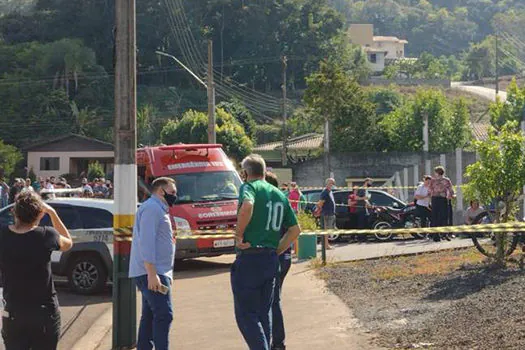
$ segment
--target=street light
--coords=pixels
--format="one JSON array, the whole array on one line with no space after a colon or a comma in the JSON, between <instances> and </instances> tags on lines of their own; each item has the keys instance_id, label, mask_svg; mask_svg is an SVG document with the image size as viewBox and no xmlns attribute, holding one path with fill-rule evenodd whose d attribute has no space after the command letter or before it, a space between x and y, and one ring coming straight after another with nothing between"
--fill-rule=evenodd
<instances>
[{"instance_id":1,"label":"street light","mask_svg":"<svg viewBox=\"0 0 525 350\"><path fill-rule=\"evenodd\" d=\"M210 40L208 43L208 83L205 83L201 78L174 56L160 51L156 51L156 54L167 57L172 59L183 68L203 86L207 89L208 105L208 144L216 144L215 115L215 88L213 80L212 42Z\"/></svg>"}]
</instances>

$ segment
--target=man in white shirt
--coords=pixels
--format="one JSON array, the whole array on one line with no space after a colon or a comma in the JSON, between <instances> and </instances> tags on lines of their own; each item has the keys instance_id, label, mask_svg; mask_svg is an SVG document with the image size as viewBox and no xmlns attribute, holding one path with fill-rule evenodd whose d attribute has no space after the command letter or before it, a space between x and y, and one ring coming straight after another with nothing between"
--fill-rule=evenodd
<instances>
[{"instance_id":1,"label":"man in white shirt","mask_svg":"<svg viewBox=\"0 0 525 350\"><path fill-rule=\"evenodd\" d=\"M431 194L429 188L431 179L431 176L425 175L424 178L424 182L420 184L416 190L415 194L416 204L416 211L421 220L421 227L429 227L428 223L431 213L429 206L430 206Z\"/></svg>"}]
</instances>

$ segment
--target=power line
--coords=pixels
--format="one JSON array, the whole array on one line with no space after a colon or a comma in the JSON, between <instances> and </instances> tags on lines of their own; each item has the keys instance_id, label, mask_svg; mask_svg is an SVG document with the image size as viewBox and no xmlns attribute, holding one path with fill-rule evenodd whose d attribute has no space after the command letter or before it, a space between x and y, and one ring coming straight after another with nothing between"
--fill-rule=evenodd
<instances>
[{"instance_id":1,"label":"power line","mask_svg":"<svg viewBox=\"0 0 525 350\"><path fill-rule=\"evenodd\" d=\"M182 31L184 35L184 39L192 53L192 56L195 56L201 62L205 62L196 46L196 42L192 32L190 31L184 8L180 1L181 0L177 0L178 11L169 11L175 13L179 17L178 19L173 17L175 21L180 21L178 24L179 27L183 27L187 29ZM245 87L241 87L240 84L232 79L230 79L230 90L236 90L238 94L244 97L242 100L247 98L249 96L260 99L265 99L268 103L273 104L277 107L281 106L280 105L273 96L258 92L256 90L248 89ZM214 73L219 75L221 73L214 69ZM216 86L223 85L220 83L216 83Z\"/></svg>"}]
</instances>

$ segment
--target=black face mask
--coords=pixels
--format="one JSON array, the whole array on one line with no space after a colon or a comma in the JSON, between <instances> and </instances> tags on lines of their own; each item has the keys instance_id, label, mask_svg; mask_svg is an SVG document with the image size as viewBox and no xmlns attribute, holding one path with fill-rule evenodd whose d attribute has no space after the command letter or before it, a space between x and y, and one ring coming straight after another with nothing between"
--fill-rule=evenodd
<instances>
[{"instance_id":1,"label":"black face mask","mask_svg":"<svg viewBox=\"0 0 525 350\"><path fill-rule=\"evenodd\" d=\"M173 194L171 194L167 193L164 189L164 198L169 206L173 206L176 202L177 200L177 196Z\"/></svg>"}]
</instances>

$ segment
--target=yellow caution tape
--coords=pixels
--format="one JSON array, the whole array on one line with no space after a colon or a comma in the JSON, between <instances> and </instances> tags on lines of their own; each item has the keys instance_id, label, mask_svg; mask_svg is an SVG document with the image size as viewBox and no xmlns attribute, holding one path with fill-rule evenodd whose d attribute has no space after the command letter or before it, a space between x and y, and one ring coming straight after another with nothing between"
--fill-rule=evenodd
<instances>
[{"instance_id":1,"label":"yellow caution tape","mask_svg":"<svg viewBox=\"0 0 525 350\"><path fill-rule=\"evenodd\" d=\"M302 232L301 235L315 235L319 236L330 235L373 235L378 233L383 234L421 234L444 233L520 233L525 232L525 223L521 222L510 223L473 225L450 226L425 228L396 228L376 230L370 229L329 230L309 231ZM213 239L230 238L234 238L235 231L231 230L195 230L193 231L177 231L177 240L184 240ZM115 240L124 241L131 240L131 237L122 237L116 234ZM194 235L182 236L179 234L192 232Z\"/></svg>"}]
</instances>

